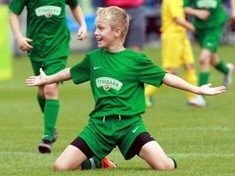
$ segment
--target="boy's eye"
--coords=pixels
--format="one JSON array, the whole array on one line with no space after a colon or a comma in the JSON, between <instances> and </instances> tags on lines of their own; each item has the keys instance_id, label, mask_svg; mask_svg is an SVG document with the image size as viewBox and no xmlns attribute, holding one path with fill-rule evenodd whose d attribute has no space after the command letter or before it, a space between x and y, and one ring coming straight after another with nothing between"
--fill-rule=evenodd
<instances>
[{"instance_id":1,"label":"boy's eye","mask_svg":"<svg viewBox=\"0 0 235 176\"><path fill-rule=\"evenodd\" d=\"M105 28L101 27L98 27L99 30L103 30Z\"/></svg>"}]
</instances>

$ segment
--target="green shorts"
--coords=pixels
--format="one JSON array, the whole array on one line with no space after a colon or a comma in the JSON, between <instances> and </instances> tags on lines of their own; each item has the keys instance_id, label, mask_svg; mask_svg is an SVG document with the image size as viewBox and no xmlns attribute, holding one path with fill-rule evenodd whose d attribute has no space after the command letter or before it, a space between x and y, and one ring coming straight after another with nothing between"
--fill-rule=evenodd
<instances>
[{"instance_id":1,"label":"green shorts","mask_svg":"<svg viewBox=\"0 0 235 176\"><path fill-rule=\"evenodd\" d=\"M42 68L44 72L48 75L51 75L56 73L62 70L66 67L67 61L67 57L63 57L65 58L62 58L54 60L46 60L41 62L36 61L32 61L31 59L31 62L32 68L34 72L34 76L35 74L36 76L40 74L40 73L39 69Z\"/></svg>"},{"instance_id":2,"label":"green shorts","mask_svg":"<svg viewBox=\"0 0 235 176\"><path fill-rule=\"evenodd\" d=\"M223 34L223 25L221 25L216 28L206 29L201 30L197 30L196 35L200 45L202 48L207 49L213 53L216 53L219 45L220 43L221 38Z\"/></svg>"},{"instance_id":3,"label":"green shorts","mask_svg":"<svg viewBox=\"0 0 235 176\"><path fill-rule=\"evenodd\" d=\"M113 115L115 116L109 116L101 118L90 119L88 125L84 129L79 135L80 138L82 138L92 151L94 155L101 159L108 155L116 146L118 147L125 159L129 149L136 138L142 133L147 132L146 128L143 123L140 115L131 117L121 116Z\"/></svg>"}]
</instances>

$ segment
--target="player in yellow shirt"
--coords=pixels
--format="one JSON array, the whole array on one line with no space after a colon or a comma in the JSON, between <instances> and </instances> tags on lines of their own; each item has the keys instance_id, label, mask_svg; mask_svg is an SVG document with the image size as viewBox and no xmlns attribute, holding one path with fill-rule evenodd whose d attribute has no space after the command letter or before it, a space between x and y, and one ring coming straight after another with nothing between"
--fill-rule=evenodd
<instances>
[{"instance_id":1,"label":"player in yellow shirt","mask_svg":"<svg viewBox=\"0 0 235 176\"><path fill-rule=\"evenodd\" d=\"M170 73L177 75L177 70L178 72L179 67L183 65L184 69L184 79L188 82L194 85L197 85L197 77L195 67L195 63L191 44L189 39L187 35L187 30L194 32L195 30L194 26L189 22L185 18L183 6L183 0L163 0L161 7L161 18L162 22L161 31L161 39L162 49L161 54L163 67ZM206 103L203 98L199 95L187 92L187 101L190 106L205 107ZM145 90L146 102L146 106L151 108L152 104L151 98L155 92L159 89L155 86L147 85Z\"/></svg>"}]
</instances>

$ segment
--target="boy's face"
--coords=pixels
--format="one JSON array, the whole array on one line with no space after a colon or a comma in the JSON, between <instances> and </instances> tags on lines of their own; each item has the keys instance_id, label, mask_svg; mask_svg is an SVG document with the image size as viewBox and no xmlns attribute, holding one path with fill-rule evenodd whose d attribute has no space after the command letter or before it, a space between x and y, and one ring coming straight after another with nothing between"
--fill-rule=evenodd
<instances>
[{"instance_id":1,"label":"boy's face","mask_svg":"<svg viewBox=\"0 0 235 176\"><path fill-rule=\"evenodd\" d=\"M114 29L113 30L107 20L98 16L95 21L95 25L96 29L94 33L97 40L98 46L100 48L110 48L113 44L116 38L116 33Z\"/></svg>"}]
</instances>

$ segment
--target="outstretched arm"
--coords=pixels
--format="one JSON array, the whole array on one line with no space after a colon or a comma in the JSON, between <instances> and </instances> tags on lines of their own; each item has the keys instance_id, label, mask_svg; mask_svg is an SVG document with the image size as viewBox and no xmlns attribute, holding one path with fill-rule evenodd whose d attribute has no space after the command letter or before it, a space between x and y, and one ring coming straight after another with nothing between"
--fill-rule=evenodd
<instances>
[{"instance_id":1,"label":"outstretched arm","mask_svg":"<svg viewBox=\"0 0 235 176\"><path fill-rule=\"evenodd\" d=\"M47 84L55 83L63 81L69 80L71 79L70 68L67 68L55 74L47 76L43 71L41 67L40 71L40 75L38 76L30 76L30 77L26 79L26 85L31 87L32 86L39 86Z\"/></svg>"},{"instance_id":2,"label":"outstretched arm","mask_svg":"<svg viewBox=\"0 0 235 176\"><path fill-rule=\"evenodd\" d=\"M225 86L211 87L211 84L207 84L200 87L196 86L193 85L187 82L181 78L172 74L167 73L164 78L163 80L164 84L168 85L168 86L183 90L191 92L196 94L203 95L216 95L222 93L226 91L226 87Z\"/></svg>"}]
</instances>

